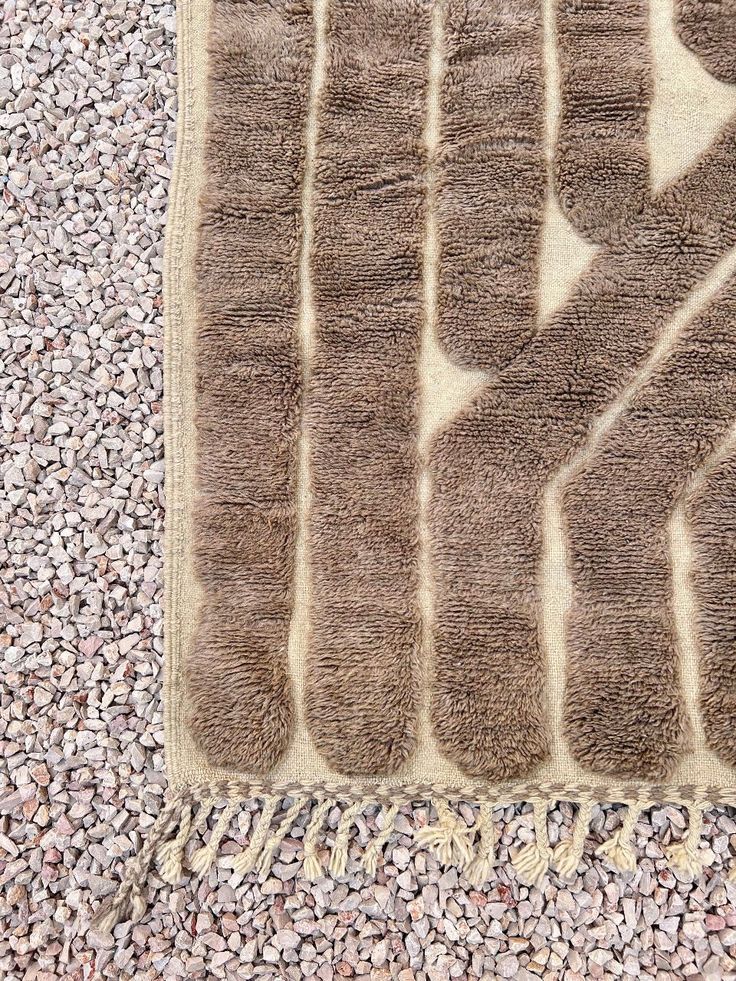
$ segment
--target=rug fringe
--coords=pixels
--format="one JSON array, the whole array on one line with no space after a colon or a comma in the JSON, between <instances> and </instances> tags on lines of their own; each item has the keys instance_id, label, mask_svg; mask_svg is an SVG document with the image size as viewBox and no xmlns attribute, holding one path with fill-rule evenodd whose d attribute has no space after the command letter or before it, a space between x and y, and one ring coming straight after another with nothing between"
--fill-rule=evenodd
<instances>
[{"instance_id":1,"label":"rug fringe","mask_svg":"<svg viewBox=\"0 0 736 981\"><path fill-rule=\"evenodd\" d=\"M383 828L374 840L373 839L364 852L361 862L363 869L371 876L376 875L379 855L382 854L383 848L389 839L394 828L395 821L399 808L398 804L393 804L385 811L383 819Z\"/></svg>"},{"instance_id":2,"label":"rug fringe","mask_svg":"<svg viewBox=\"0 0 736 981\"><path fill-rule=\"evenodd\" d=\"M620 872L632 872L636 870L637 861L633 838L634 828L641 814L650 804L644 801L627 802L627 809L623 818L621 827L615 832L611 838L604 842L596 849L595 854L600 857L605 857Z\"/></svg>"},{"instance_id":3,"label":"rug fringe","mask_svg":"<svg viewBox=\"0 0 736 981\"><path fill-rule=\"evenodd\" d=\"M149 831L139 853L127 861L118 891L97 910L92 922L93 929L108 932L125 919L139 920L145 913L147 883L152 867L157 863L161 880L173 886L183 880L187 868L192 875L205 876L214 864L234 815L249 799L240 795L213 796L213 787L186 788L172 795ZM274 794L260 797L260 812L253 822L247 847L227 861L234 873L243 876L255 870L262 879L268 875L281 845L305 809L309 817L303 839L303 877L312 880L328 874L337 879L346 872L351 832L362 811L379 801L369 799L351 800ZM428 825L414 830L416 844L427 849L442 865L457 867L473 887L480 888L491 879L496 860L497 839L493 802L481 801L471 825L445 798L432 798L428 803L435 816ZM556 802L540 798L533 801L533 839L519 849L510 862L524 884L542 886L551 870L564 879L576 875L582 861L594 806L592 800L579 803L571 835L551 848L548 836L548 807ZM670 867L694 878L703 872L705 850L700 848L703 829L703 812L709 805L705 800L678 804L688 812L688 827L681 839L664 847ZM626 800L621 826L594 851L622 873L636 870L634 828L643 811L655 805L650 800ZM380 828L364 849L359 862L367 875L375 875L386 843L393 832L400 804L387 801L378 822ZM327 870L322 867L322 856L331 844L325 825L332 809L341 807ZM202 835L207 839L187 856L187 844ZM216 807L221 809L207 838L208 820ZM736 860L726 879L736 884ZM283 817L276 819L283 806Z\"/></svg>"},{"instance_id":4,"label":"rug fringe","mask_svg":"<svg viewBox=\"0 0 736 981\"><path fill-rule=\"evenodd\" d=\"M230 821L238 806L236 802L227 803L213 830L208 843L194 852L189 861L189 867L194 874L201 877L207 873L215 860L220 842L229 825Z\"/></svg>"},{"instance_id":5,"label":"rug fringe","mask_svg":"<svg viewBox=\"0 0 736 981\"><path fill-rule=\"evenodd\" d=\"M552 854L552 866L559 876L568 879L574 877L583 858L585 842L588 836L593 806L591 802L584 802L579 807L572 836L558 843Z\"/></svg>"},{"instance_id":6,"label":"rug fringe","mask_svg":"<svg viewBox=\"0 0 736 981\"><path fill-rule=\"evenodd\" d=\"M533 801L534 827L534 841L522 847L512 860L512 864L515 869L521 881L529 885L540 887L548 874L552 857L552 851L549 844L547 826L547 815L548 807L546 801Z\"/></svg>"},{"instance_id":7,"label":"rug fringe","mask_svg":"<svg viewBox=\"0 0 736 981\"><path fill-rule=\"evenodd\" d=\"M183 859L185 846L192 829L192 805L185 804L179 820L179 830L175 836L161 845L157 850L156 857L161 869L161 876L169 885L175 885L183 878Z\"/></svg>"},{"instance_id":8,"label":"rug fringe","mask_svg":"<svg viewBox=\"0 0 736 981\"><path fill-rule=\"evenodd\" d=\"M472 850L470 842L470 830L458 815L454 814L447 802L441 799L433 799L430 803L434 806L438 817L438 823L415 831L415 839L420 846L424 847L443 865L456 865L463 869L472 859Z\"/></svg>"},{"instance_id":9,"label":"rug fringe","mask_svg":"<svg viewBox=\"0 0 736 981\"><path fill-rule=\"evenodd\" d=\"M271 870L272 865L281 843L291 829L302 808L308 803L308 799L303 797L297 797L287 811L277 829L271 833L263 847L257 863L259 875L265 878ZM267 829L270 818L263 822Z\"/></svg>"},{"instance_id":10,"label":"rug fringe","mask_svg":"<svg viewBox=\"0 0 736 981\"><path fill-rule=\"evenodd\" d=\"M673 843L666 848L665 853L670 865L675 869L696 878L704 869L704 863L700 844L703 827L703 814L706 804L698 802L687 806L689 817L689 826L681 841ZM732 868L729 874L729 878L733 875L734 869Z\"/></svg>"},{"instance_id":11,"label":"rug fringe","mask_svg":"<svg viewBox=\"0 0 736 981\"><path fill-rule=\"evenodd\" d=\"M495 852L496 836L493 818L493 805L488 802L484 802L480 805L478 818L472 830L475 831L475 851L471 860L466 864L464 871L466 878L475 888L479 888L489 880L495 861Z\"/></svg>"},{"instance_id":12,"label":"rug fringe","mask_svg":"<svg viewBox=\"0 0 736 981\"><path fill-rule=\"evenodd\" d=\"M320 877L322 870L321 863L317 851L317 846L323 823L328 812L335 803L333 800L327 799L317 804L314 808L312 818L305 833L304 842L303 874L305 879L313 881Z\"/></svg>"},{"instance_id":13,"label":"rug fringe","mask_svg":"<svg viewBox=\"0 0 736 981\"><path fill-rule=\"evenodd\" d=\"M126 863L122 880L115 894L98 908L92 920L92 927L102 932L110 932L119 923L127 919L138 920L144 916L147 905L143 892L146 887L148 875L156 853L161 844L168 839L174 829L181 821L184 792L173 795L165 805L149 832L139 854L135 856Z\"/></svg>"},{"instance_id":14,"label":"rug fringe","mask_svg":"<svg viewBox=\"0 0 736 981\"><path fill-rule=\"evenodd\" d=\"M339 823L331 856L330 867L330 872L333 877L338 878L345 874L347 864L349 837L351 828L355 818L361 813L365 805L363 801L358 801L349 806L343 813Z\"/></svg>"},{"instance_id":15,"label":"rug fringe","mask_svg":"<svg viewBox=\"0 0 736 981\"><path fill-rule=\"evenodd\" d=\"M261 850L264 846L269 834L271 822L279 803L279 798L274 795L264 798L262 811L256 828L252 835L247 848L232 860L232 867L235 872L241 875L246 875L254 869L258 861Z\"/></svg>"}]
</instances>

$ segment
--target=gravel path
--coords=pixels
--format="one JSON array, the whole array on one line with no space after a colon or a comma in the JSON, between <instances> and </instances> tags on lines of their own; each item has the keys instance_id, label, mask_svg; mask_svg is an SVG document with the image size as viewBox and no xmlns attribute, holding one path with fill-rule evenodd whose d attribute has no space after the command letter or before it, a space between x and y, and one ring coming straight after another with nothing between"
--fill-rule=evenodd
<instances>
[{"instance_id":1,"label":"gravel path","mask_svg":"<svg viewBox=\"0 0 736 981\"><path fill-rule=\"evenodd\" d=\"M365 885L355 860L376 816L367 812L344 880L306 885L296 879L304 817L264 882L239 881L221 867L193 886L158 890L142 924L117 926L114 937L88 931L92 905L111 892L111 880L159 811L164 791L161 703L161 568L163 505L161 267L167 186L173 152L176 107L173 3L6 0L0 38L0 178L3 216L0 237L1 460L0 537L0 669L5 681L0 698L0 977L13 981L101 978L347 978L362 975L373 979L520 978L736 978L736 893L719 872L736 844L734 813L714 812L705 821L712 868L701 883L683 882L666 869L662 848L685 823L677 809L658 808L636 827L641 859L634 877L617 876L591 852L620 822L615 808L596 810L583 873L568 885L552 878L543 891L521 887L503 864L491 884L477 892L411 845L412 810L405 808L375 883ZM507 808L499 856L529 837L530 809ZM549 816L553 844L572 811L564 805ZM244 812L225 851L247 839L250 815Z\"/></svg>"}]
</instances>

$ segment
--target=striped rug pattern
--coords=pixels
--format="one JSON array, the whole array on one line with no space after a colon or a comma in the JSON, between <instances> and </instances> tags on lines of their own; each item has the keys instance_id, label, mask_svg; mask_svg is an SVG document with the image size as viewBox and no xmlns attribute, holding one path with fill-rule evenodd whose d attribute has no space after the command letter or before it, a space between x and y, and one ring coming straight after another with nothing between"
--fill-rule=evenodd
<instances>
[{"instance_id":1,"label":"striped rug pattern","mask_svg":"<svg viewBox=\"0 0 736 981\"><path fill-rule=\"evenodd\" d=\"M212 763L266 774L286 752L299 714L317 752L339 773L394 775L416 752L420 713L425 712L439 751L468 776L493 781L525 778L549 757L556 726L574 759L594 773L657 781L671 773L695 734L726 763L736 761L736 627L733 499L736 368L736 124L732 119L677 177L653 188L648 122L655 86L649 5L642 0L608 4L562 0L549 10L538 0L338 0L314 3L216 0L210 35L210 101L197 275L198 473L194 547L204 606L187 671L196 738ZM584 268L545 312L544 235L553 208L590 253ZM702 28L689 2L673 13L681 37L709 70L724 75L734 19L727 3ZM564 621L564 665L545 652L544 610L556 603ZM544 560L556 521L562 531L567 598ZM308 636L298 666L289 645L295 603L305 605ZM677 594L688 591L693 643L683 643ZM550 666L564 670L556 719L552 720ZM676 511L689 546L678 556L672 526ZM553 80L556 105L544 103Z\"/></svg>"}]
</instances>

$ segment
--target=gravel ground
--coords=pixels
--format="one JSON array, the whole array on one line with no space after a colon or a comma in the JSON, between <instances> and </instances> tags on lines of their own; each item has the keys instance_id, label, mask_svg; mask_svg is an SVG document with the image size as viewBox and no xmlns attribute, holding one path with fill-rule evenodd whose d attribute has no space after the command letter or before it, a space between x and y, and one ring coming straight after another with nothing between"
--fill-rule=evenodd
<instances>
[{"instance_id":1,"label":"gravel ground","mask_svg":"<svg viewBox=\"0 0 736 981\"><path fill-rule=\"evenodd\" d=\"M371 834L376 814L365 814L344 880L297 881L303 817L265 881L239 881L223 867L189 887L157 889L143 923L119 925L113 937L89 931L91 913L160 809L165 786L160 693L162 645L161 578L163 504L161 267L166 196L173 151L175 110L174 6L170 3L5 0L0 40L0 169L4 217L0 239L2 441L0 519L0 670L3 674L0 733L0 977L13 981L92 978L330 978L363 975L372 979L521 978L736 978L736 892L723 884L722 864L736 848L734 813L714 812L705 820L711 870L695 885L668 872L661 849L685 824L677 808L659 808L637 826L640 866L632 877L617 876L591 852L620 822L615 807L596 810L582 874L568 884L553 878L542 890L521 886L503 863L491 884L476 892L411 844L412 811L405 808L375 883L366 884L354 859ZM530 834L530 808L507 808L499 853L501 861ZM241 813L225 852L247 839L251 814ZM563 804L549 816L552 843L573 812Z\"/></svg>"}]
</instances>

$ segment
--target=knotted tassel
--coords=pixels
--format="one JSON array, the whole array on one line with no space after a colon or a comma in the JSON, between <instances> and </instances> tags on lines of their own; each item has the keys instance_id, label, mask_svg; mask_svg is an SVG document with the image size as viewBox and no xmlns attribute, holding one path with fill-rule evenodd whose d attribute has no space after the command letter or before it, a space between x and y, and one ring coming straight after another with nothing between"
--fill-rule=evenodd
<instances>
[{"instance_id":1,"label":"knotted tassel","mask_svg":"<svg viewBox=\"0 0 736 981\"><path fill-rule=\"evenodd\" d=\"M526 884L541 887L548 873L552 855L552 851L549 844L547 828L547 803L542 801L533 801L533 807L535 840L523 846L512 860L512 864L521 880Z\"/></svg>"},{"instance_id":2,"label":"knotted tassel","mask_svg":"<svg viewBox=\"0 0 736 981\"><path fill-rule=\"evenodd\" d=\"M419 845L427 848L442 865L455 864L462 869L472 861L472 847L470 841L470 830L458 816L454 814L445 799L432 800L438 815L438 824L419 829L415 833L415 839Z\"/></svg>"},{"instance_id":3,"label":"knotted tassel","mask_svg":"<svg viewBox=\"0 0 736 981\"><path fill-rule=\"evenodd\" d=\"M354 819L364 808L364 802L359 801L348 806L341 816L334 843L329 866L330 873L335 879L345 874L348 854L349 835Z\"/></svg>"},{"instance_id":4,"label":"knotted tassel","mask_svg":"<svg viewBox=\"0 0 736 981\"><path fill-rule=\"evenodd\" d=\"M320 877L322 870L321 862L317 853L317 845L324 821L327 814L334 803L332 800L328 799L316 804L311 821L306 830L304 840L304 851L303 874L307 880L314 881Z\"/></svg>"},{"instance_id":5,"label":"knotted tassel","mask_svg":"<svg viewBox=\"0 0 736 981\"><path fill-rule=\"evenodd\" d=\"M246 875L254 869L259 858L260 854L270 830L270 825L281 798L274 796L265 798L257 827L252 834L247 848L232 859L231 867L237 874Z\"/></svg>"},{"instance_id":6,"label":"knotted tassel","mask_svg":"<svg viewBox=\"0 0 736 981\"><path fill-rule=\"evenodd\" d=\"M287 811L277 829L270 836L264 845L257 863L259 875L266 876L270 870L277 852L281 843L288 833L302 808L306 802L308 798L296 798Z\"/></svg>"},{"instance_id":7,"label":"knotted tassel","mask_svg":"<svg viewBox=\"0 0 736 981\"><path fill-rule=\"evenodd\" d=\"M621 827L613 834L611 838L604 842L596 849L595 854L602 857L607 857L611 864L621 872L634 872L637 866L637 859L633 839L633 831L641 812L646 809L646 802L629 802Z\"/></svg>"},{"instance_id":8,"label":"knotted tassel","mask_svg":"<svg viewBox=\"0 0 736 981\"><path fill-rule=\"evenodd\" d=\"M170 885L175 885L183 878L183 861L185 846L191 832L192 822L192 810L191 805L186 805L182 812L179 823L179 829L175 837L163 843L157 851L156 858L159 863L161 878Z\"/></svg>"},{"instance_id":9,"label":"knotted tassel","mask_svg":"<svg viewBox=\"0 0 736 981\"><path fill-rule=\"evenodd\" d=\"M487 801L480 805L479 814L473 829L477 834L475 853L470 862L466 865L464 873L466 878L474 887L479 888L489 880L494 863L494 855L496 839L495 828L493 820L493 805Z\"/></svg>"},{"instance_id":10,"label":"knotted tassel","mask_svg":"<svg viewBox=\"0 0 736 981\"><path fill-rule=\"evenodd\" d=\"M379 833L369 844L365 850L361 860L361 865L368 875L373 876L377 873L378 858L381 853L393 830L396 816L400 807L396 804L393 804L385 811L383 827Z\"/></svg>"},{"instance_id":11,"label":"knotted tassel","mask_svg":"<svg viewBox=\"0 0 736 981\"><path fill-rule=\"evenodd\" d=\"M583 857L584 847L589 829L593 806L591 802L582 802L579 807L571 837L559 842L553 851L552 866L562 878L571 878L575 875Z\"/></svg>"},{"instance_id":12,"label":"knotted tassel","mask_svg":"<svg viewBox=\"0 0 736 981\"><path fill-rule=\"evenodd\" d=\"M196 835L202 833L206 830L208 820L215 806L215 798L211 797L204 799L201 804L191 828L191 834ZM184 855L182 858L182 865L184 862Z\"/></svg>"},{"instance_id":13,"label":"knotted tassel","mask_svg":"<svg viewBox=\"0 0 736 981\"><path fill-rule=\"evenodd\" d=\"M191 871L196 875L201 876L205 875L214 862L222 838L229 825L233 815L239 806L239 801L230 801L226 805L212 832L208 843L194 852L190 859L189 864Z\"/></svg>"},{"instance_id":14,"label":"knotted tassel","mask_svg":"<svg viewBox=\"0 0 736 981\"><path fill-rule=\"evenodd\" d=\"M702 872L704 865L700 848L700 840L702 832L704 804L700 803L688 804L689 826L681 841L672 843L664 850L671 867L695 878Z\"/></svg>"},{"instance_id":15,"label":"knotted tassel","mask_svg":"<svg viewBox=\"0 0 736 981\"><path fill-rule=\"evenodd\" d=\"M104 932L111 932L117 924L128 918L139 920L143 917L147 904L143 892L146 886L147 876L161 843L166 840L179 822L185 792L183 791L172 797L163 809L149 831L138 855L130 859L126 864L121 882L114 896L102 904L93 917L92 928Z\"/></svg>"}]
</instances>

